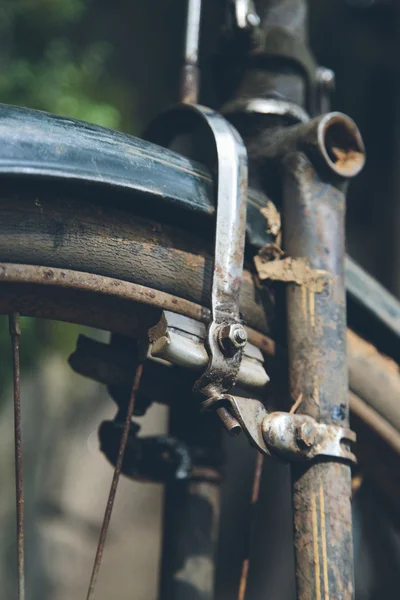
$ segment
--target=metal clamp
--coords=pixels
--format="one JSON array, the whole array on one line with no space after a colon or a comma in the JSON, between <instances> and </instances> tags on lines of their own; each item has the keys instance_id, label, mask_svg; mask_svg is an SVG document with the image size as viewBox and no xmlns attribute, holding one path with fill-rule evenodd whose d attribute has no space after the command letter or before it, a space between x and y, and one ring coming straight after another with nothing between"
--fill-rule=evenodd
<instances>
[{"instance_id":1,"label":"metal clamp","mask_svg":"<svg viewBox=\"0 0 400 600\"><path fill-rule=\"evenodd\" d=\"M206 368L209 361L209 357L204 344L207 336L207 329L205 323L168 311L163 311L160 322L149 330L150 356L187 369L201 372ZM236 383L239 388L253 392L262 390L268 382L269 378L264 367L264 358L262 352L251 343L247 343L243 351L243 357Z\"/></svg>"},{"instance_id":2,"label":"metal clamp","mask_svg":"<svg viewBox=\"0 0 400 600\"><path fill-rule=\"evenodd\" d=\"M212 110L198 105L183 105L168 111L157 118L151 125L147 136L151 141L168 146L178 135L191 130L201 120L205 124L212 135L217 157L217 200L214 269L211 296L211 310L212 320L208 329L206 346L209 358L207 368L194 386L194 390L205 399L212 399L220 396L230 390L235 384L240 368L244 347L247 341L247 334L240 321L239 306L239 296L243 269L246 223L247 185L247 152L240 135L224 117ZM237 423L224 413L220 413L221 419L228 419L225 424L231 432L237 433L241 430Z\"/></svg>"},{"instance_id":3,"label":"metal clamp","mask_svg":"<svg viewBox=\"0 0 400 600\"><path fill-rule=\"evenodd\" d=\"M223 114L231 116L239 114L275 116L284 116L294 124L307 122L311 119L308 114L303 108L296 104L279 98L260 98L256 97L249 99L241 99L232 101L225 104L223 108Z\"/></svg>"},{"instance_id":4,"label":"metal clamp","mask_svg":"<svg viewBox=\"0 0 400 600\"><path fill-rule=\"evenodd\" d=\"M356 435L350 429L334 425L329 425L316 422L311 416L281 412L269 413L261 402L255 399L235 397L231 395L225 394L213 401L214 406L223 406L232 413L249 439L250 443L262 453L269 456L277 456L289 461L309 461L318 457L329 457L356 463L356 457L349 449L348 444L356 441ZM212 402L208 401L204 403L204 410L210 406Z\"/></svg>"},{"instance_id":5,"label":"metal clamp","mask_svg":"<svg viewBox=\"0 0 400 600\"><path fill-rule=\"evenodd\" d=\"M356 463L356 456L349 450L348 443L356 441L356 434L350 429L330 424L317 423L312 417L306 415L275 412L267 415L263 420L262 427L263 438L271 451L291 461L297 461L310 460L320 456L337 458Z\"/></svg>"}]
</instances>

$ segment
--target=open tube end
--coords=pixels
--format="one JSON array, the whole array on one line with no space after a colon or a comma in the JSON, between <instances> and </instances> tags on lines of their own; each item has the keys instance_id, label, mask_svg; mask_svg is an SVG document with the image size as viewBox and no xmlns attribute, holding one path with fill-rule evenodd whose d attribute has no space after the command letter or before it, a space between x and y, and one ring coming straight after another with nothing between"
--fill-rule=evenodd
<instances>
[{"instance_id":1,"label":"open tube end","mask_svg":"<svg viewBox=\"0 0 400 600\"><path fill-rule=\"evenodd\" d=\"M321 151L329 168L339 175L345 178L350 178L356 176L362 169L365 163L366 158L364 144L359 129L351 118L338 112L328 114L321 119L318 128L318 144Z\"/></svg>"}]
</instances>

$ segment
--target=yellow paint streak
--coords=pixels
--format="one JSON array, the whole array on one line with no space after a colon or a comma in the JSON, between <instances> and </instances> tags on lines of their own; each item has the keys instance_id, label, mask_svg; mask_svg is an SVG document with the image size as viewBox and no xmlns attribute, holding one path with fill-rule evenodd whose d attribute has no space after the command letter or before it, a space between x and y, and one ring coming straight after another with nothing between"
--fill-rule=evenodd
<instances>
[{"instance_id":1,"label":"yellow paint streak","mask_svg":"<svg viewBox=\"0 0 400 600\"><path fill-rule=\"evenodd\" d=\"M249 567L249 559L245 559L243 562L242 566L242 570L240 584L238 596L238 600L244 600L245 598L246 590L247 586L247 582Z\"/></svg>"},{"instance_id":2,"label":"yellow paint streak","mask_svg":"<svg viewBox=\"0 0 400 600\"><path fill-rule=\"evenodd\" d=\"M315 326L315 294L310 289L309 294L309 303L310 321L311 327L314 328Z\"/></svg>"},{"instance_id":3,"label":"yellow paint streak","mask_svg":"<svg viewBox=\"0 0 400 600\"><path fill-rule=\"evenodd\" d=\"M322 485L320 485L320 511L321 527L322 549L323 573L325 594L324 595L324 600L329 600L330 597L329 590L328 569L327 556L326 526L325 515L324 494Z\"/></svg>"},{"instance_id":4,"label":"yellow paint streak","mask_svg":"<svg viewBox=\"0 0 400 600\"><path fill-rule=\"evenodd\" d=\"M305 320L308 320L307 309L307 291L306 287L302 285L301 288L301 297L302 313Z\"/></svg>"},{"instance_id":5,"label":"yellow paint streak","mask_svg":"<svg viewBox=\"0 0 400 600\"><path fill-rule=\"evenodd\" d=\"M314 398L315 402L319 405L319 379L318 374L315 374L314 377Z\"/></svg>"},{"instance_id":6,"label":"yellow paint streak","mask_svg":"<svg viewBox=\"0 0 400 600\"><path fill-rule=\"evenodd\" d=\"M318 535L317 512L316 501L316 495L313 491L311 496L312 510L312 516L313 538L314 563L315 571L315 576L316 600L321 600L320 570L319 552Z\"/></svg>"}]
</instances>

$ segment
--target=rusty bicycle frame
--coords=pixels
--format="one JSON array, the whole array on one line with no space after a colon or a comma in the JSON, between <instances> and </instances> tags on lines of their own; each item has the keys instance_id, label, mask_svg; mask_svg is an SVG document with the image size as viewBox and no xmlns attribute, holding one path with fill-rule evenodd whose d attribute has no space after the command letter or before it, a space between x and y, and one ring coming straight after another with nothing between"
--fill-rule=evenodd
<instances>
[{"instance_id":1,"label":"rusty bicycle frame","mask_svg":"<svg viewBox=\"0 0 400 600\"><path fill-rule=\"evenodd\" d=\"M232 435L243 430L258 453L251 496L250 524L237 594L238 600L245 600L248 589L251 539L265 456L288 460L291 472L297 597L301 600L351 600L354 596L351 502L351 466L355 460L350 444L356 437L350 429L350 409L358 439L357 453L371 455L365 427L387 446L378 452L394 473L400 448L399 376L393 363L351 330L346 324L346 293L380 328L390 355L400 336L400 309L396 301L345 255L344 216L348 181L364 168L365 152L360 133L349 116L329 111L329 96L335 75L327 69L318 68L307 44L307 4L305 0L229 0L229 26L222 37L214 65L220 100L219 113L197 105L200 92L199 48L202 0L188 0L185 52L180 85L181 106L154 120L146 136L166 147L178 130L182 113L201 118L212 132L217 163L189 171L186 163L178 167L188 180L199 178L204 199L212 195L213 174L218 183L216 205L206 208L215 221L215 244L209 297L205 301L203 288L194 290L192 301L179 295L185 286L183 263L171 284L168 272L175 251L163 252L163 286L156 290L127 280L66 269L8 263L0 264L1 312L8 313L13 352L17 505L19 599L25 595L21 419L19 364L19 313L13 309L17 296L21 313L48 318L54 311L68 321L89 323L82 301L96 300L89 324L114 332L109 345L81 337L69 363L76 371L107 384L123 418L101 424L100 447L115 467L87 597L92 600L120 473L136 478L166 483L160 600L212 600L215 596L215 566L221 502L220 493L223 467L221 422ZM132 416L143 386L158 378L157 363L146 364L148 344L153 358L171 362L195 374L169 382L167 390L153 382L152 392L170 406L170 435L136 440ZM248 229L258 253L249 260L244 250L248 163L248 212L259 193L268 199L262 209L268 229L266 238ZM278 412L268 413L264 405L269 379L278 389ZM203 409L216 409L220 422L210 410L199 419L199 403L177 401L192 396L193 381ZM204 270L204 261L194 250L184 266L194 272ZM271 299L265 314L254 299L261 288ZM248 300L247 315L239 314L239 288ZM263 332L263 319L275 325L276 340ZM379 482L379 459L367 466ZM168 234L160 233L159 249L168 244ZM18 297L21 283L28 284L30 292ZM150 225L144 224L140 235L147 240ZM243 270L243 260L253 265L252 273ZM30 300L45 290L41 304ZM147 338L143 348L130 340ZM247 397L237 397L235 384Z\"/></svg>"},{"instance_id":2,"label":"rusty bicycle frame","mask_svg":"<svg viewBox=\"0 0 400 600\"><path fill-rule=\"evenodd\" d=\"M317 70L307 45L306 23L307 7L303 0L273 0L257 3L258 13L252 1L231 2L235 32L225 41L218 57L224 97L222 109L243 136L249 155L249 177L252 187L269 192L272 198L283 197L281 208L284 235L282 247L288 258L284 260L264 261L261 255L256 264L260 279L280 281L286 283L287 323L290 394L295 402L297 413L314 417L319 423L349 426L349 405L346 342L346 316L344 270L344 221L346 181L359 172L364 163L364 147L356 126L339 114L327 115L308 123L307 113L313 115L323 112L329 104L329 89L332 84L332 73L323 69ZM292 464L292 473L297 593L299 599L354 598L354 582L351 522L351 466L345 461L331 457L308 464ZM181 527L166 530L164 541L164 559L160 591L162 599L182 597L181 582L176 581L177 570L185 563L185 550L180 542L189 539L194 517L189 508L188 519L176 519L176 490L174 485L167 495L165 522L181 523ZM197 102L200 79L197 63L201 2L189 2L185 59L181 83L181 101ZM203 482L209 489L207 496L214 515L214 522L210 529L207 557L212 562L218 516L218 494L214 484ZM249 563L247 557L244 562L238 599L245 598ZM257 502L262 466L258 460L251 503ZM185 489L190 507L201 494L195 483L195 489ZM206 598L212 598L212 580L201 589ZM306 446L312 445L303 427L300 441ZM324 144L329 135L331 152L328 157ZM326 283L318 284L319 276L327 277ZM267 250L268 254L278 251L276 247Z\"/></svg>"}]
</instances>

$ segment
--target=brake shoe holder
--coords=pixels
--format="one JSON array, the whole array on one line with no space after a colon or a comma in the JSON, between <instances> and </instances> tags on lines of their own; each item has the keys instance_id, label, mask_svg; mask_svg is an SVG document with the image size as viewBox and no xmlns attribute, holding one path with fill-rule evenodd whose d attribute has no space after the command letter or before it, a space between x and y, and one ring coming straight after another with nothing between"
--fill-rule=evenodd
<instances>
[{"instance_id":1,"label":"brake shoe holder","mask_svg":"<svg viewBox=\"0 0 400 600\"><path fill-rule=\"evenodd\" d=\"M148 130L146 138L160 145L169 146L176 136L190 131L199 119L206 123L213 137L217 154L217 206L214 267L211 297L211 309L212 319L208 329L206 344L209 360L205 371L194 385L194 390L203 397L202 410L216 409L230 432L236 434L243 429L251 444L264 454L292 461L309 461L320 457L334 458L354 463L356 458L347 445L355 440L355 434L347 428L319 423L310 417L282 412L268 413L263 404L257 399L235 397L228 393L236 382L246 341L246 333L240 322L239 297L244 255L247 193L247 153L242 140L232 125L216 112L198 105L185 104L173 108L155 119Z\"/></svg>"},{"instance_id":2,"label":"brake shoe holder","mask_svg":"<svg viewBox=\"0 0 400 600\"><path fill-rule=\"evenodd\" d=\"M200 122L205 123L214 142L217 156L217 165L210 165L213 171L217 170L217 192L215 250L211 298L211 321L208 328L206 346L209 358L207 368L194 385L194 391L204 399L213 402L232 389L236 381L247 339L245 330L241 323L239 309L239 297L243 268L246 226L247 184L247 152L241 137L231 124L219 113L199 105L185 104L173 108L157 117L150 126L147 132L147 139L160 145L167 146L180 134L188 133ZM232 433L238 433L241 429L234 419L225 413L225 424Z\"/></svg>"}]
</instances>

